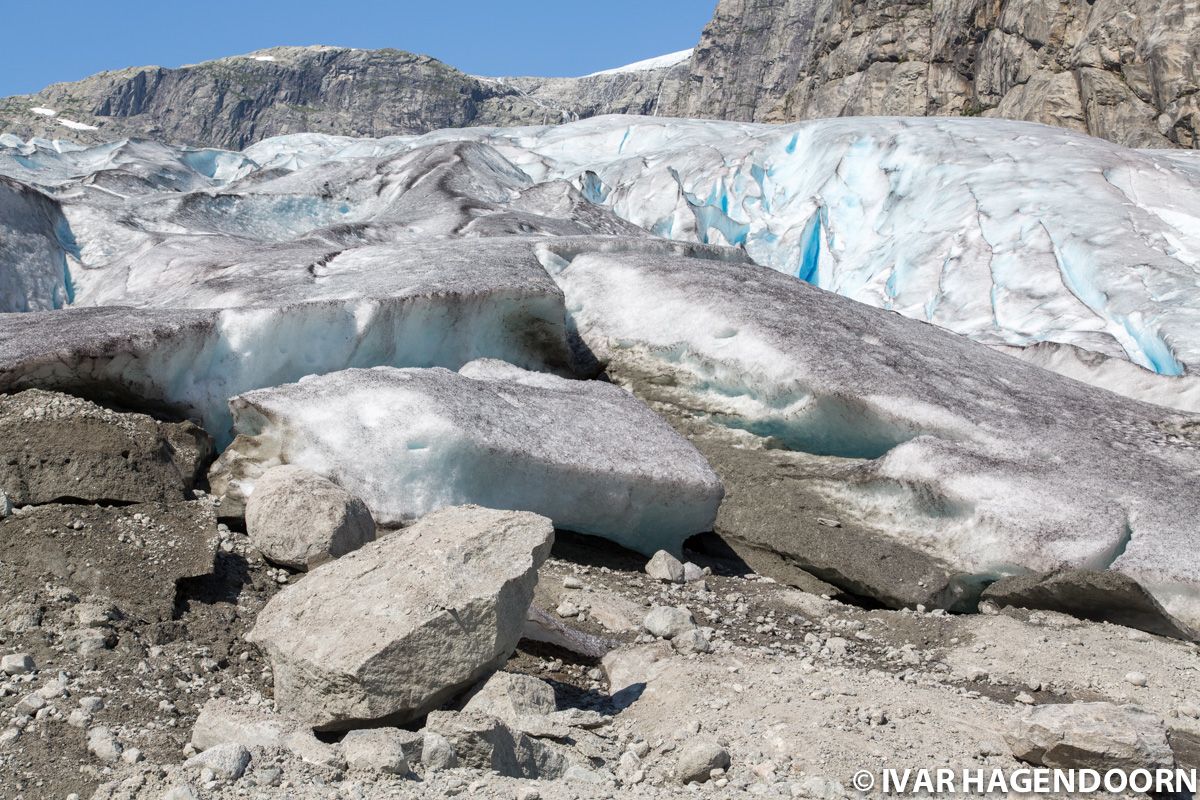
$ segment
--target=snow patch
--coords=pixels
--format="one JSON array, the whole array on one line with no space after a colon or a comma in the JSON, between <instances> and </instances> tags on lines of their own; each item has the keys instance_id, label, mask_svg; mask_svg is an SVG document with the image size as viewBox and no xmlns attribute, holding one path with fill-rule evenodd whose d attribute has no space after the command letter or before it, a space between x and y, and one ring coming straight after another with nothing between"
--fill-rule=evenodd
<instances>
[{"instance_id":1,"label":"snow patch","mask_svg":"<svg viewBox=\"0 0 1200 800\"><path fill-rule=\"evenodd\" d=\"M590 77L661 69L675 66L684 62L691 58L694 48L687 49L638 61L618 67L591 73L582 77Z\"/></svg>"},{"instance_id":2,"label":"snow patch","mask_svg":"<svg viewBox=\"0 0 1200 800\"><path fill-rule=\"evenodd\" d=\"M65 118L58 118L58 123L72 130L85 131L91 131L98 130L99 127L79 122Z\"/></svg>"}]
</instances>

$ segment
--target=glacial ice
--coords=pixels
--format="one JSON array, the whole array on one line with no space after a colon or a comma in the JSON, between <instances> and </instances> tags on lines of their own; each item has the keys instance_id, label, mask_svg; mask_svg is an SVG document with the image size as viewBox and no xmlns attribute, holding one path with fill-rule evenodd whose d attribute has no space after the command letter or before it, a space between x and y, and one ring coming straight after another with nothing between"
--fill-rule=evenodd
<instances>
[{"instance_id":1,"label":"glacial ice","mask_svg":"<svg viewBox=\"0 0 1200 800\"><path fill-rule=\"evenodd\" d=\"M69 261L74 255L74 243L59 204L50 198L13 180L0 176L0 313L20 312L61 308L74 301L74 292Z\"/></svg>"},{"instance_id":2,"label":"glacial ice","mask_svg":"<svg viewBox=\"0 0 1200 800\"><path fill-rule=\"evenodd\" d=\"M231 437L228 399L247 390L294 381L309 374L380 365L457 367L478 357L500 358L526 367L566 371L570 362L561 292L541 267L534 242L511 238L356 248L321 259L299 246L278 251L186 253L142 271L132 270L114 283L122 291L114 300L127 307L75 308L51 314L0 315L0 391L33 386L138 398L160 403L198 419L222 446ZM104 283L93 290L103 298ZM221 279L204 278L215 270Z\"/></svg>"},{"instance_id":3,"label":"glacial ice","mask_svg":"<svg viewBox=\"0 0 1200 800\"><path fill-rule=\"evenodd\" d=\"M570 180L586 197L658 236L742 247L757 262L866 303L939 325L990 345L1023 347L1046 341L1120 358L1167 377L1185 372L1200 352L1200 168L1176 153L1133 150L1057 128L1005 120L853 118L817 120L785 126L604 116L552 128L442 130L420 137L360 140L305 134L260 142L250 150L261 162L283 167L296 164L346 162L423 148L431 144L471 141L489 144L536 182Z\"/></svg>"},{"instance_id":4,"label":"glacial ice","mask_svg":"<svg viewBox=\"0 0 1200 800\"><path fill-rule=\"evenodd\" d=\"M579 254L557 274L581 340L600 357L655 376L667 371L692 399L688 408L705 409L714 421L774 439L780 446L811 453L864 459L851 481L829 481L823 490L851 518L943 560L983 583L1000 575L1065 567L1117 569L1140 581L1174 613L1193 622L1200 619L1194 522L1200 509L1195 483L1200 474L1200 428L1195 417L1140 403L1049 373L936 327L861 305L763 267L628 252Z\"/></svg>"},{"instance_id":5,"label":"glacial ice","mask_svg":"<svg viewBox=\"0 0 1200 800\"><path fill-rule=\"evenodd\" d=\"M213 470L235 495L250 496L256 475L280 463L296 464L329 478L364 500L379 523L394 525L443 507L472 504L501 509L528 510L551 518L557 527L601 536L648 555L662 548L678 552L686 537L710 529L724 490L702 455L669 425L625 391L601 381L576 381L523 370L499 360L469 362L457 373L438 368L350 370L306 378L297 383L247 393L231 400L237 437Z\"/></svg>"}]
</instances>

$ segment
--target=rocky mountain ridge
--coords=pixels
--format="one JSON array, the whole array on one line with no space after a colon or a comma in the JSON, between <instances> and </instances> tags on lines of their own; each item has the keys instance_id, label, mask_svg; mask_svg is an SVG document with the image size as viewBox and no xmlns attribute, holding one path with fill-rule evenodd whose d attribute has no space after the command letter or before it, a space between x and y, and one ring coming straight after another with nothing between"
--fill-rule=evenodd
<instances>
[{"instance_id":1,"label":"rocky mountain ridge","mask_svg":"<svg viewBox=\"0 0 1200 800\"><path fill-rule=\"evenodd\" d=\"M1200 5L1193 0L1062 0L721 0L690 59L664 67L615 70L577 78L487 78L469 75L430 57L397 51L320 47L282 47L178 68L144 67L101 73L75 83L56 84L36 94L0 100L0 132L93 142L141 136L192 145L240 149L264 138L298 131L358 136L417 134L441 128L549 124L612 113L778 122L833 116L991 116L1039 122L1077 130L1133 147L1196 147L1200 142L1200 86L1194 64L1200 59Z\"/></svg>"}]
</instances>

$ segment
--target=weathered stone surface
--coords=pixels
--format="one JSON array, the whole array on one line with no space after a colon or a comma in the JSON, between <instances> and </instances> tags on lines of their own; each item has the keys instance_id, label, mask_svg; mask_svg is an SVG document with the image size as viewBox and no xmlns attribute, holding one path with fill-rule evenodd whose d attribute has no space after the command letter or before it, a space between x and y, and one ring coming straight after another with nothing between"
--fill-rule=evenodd
<instances>
[{"instance_id":1,"label":"weathered stone surface","mask_svg":"<svg viewBox=\"0 0 1200 800\"><path fill-rule=\"evenodd\" d=\"M431 57L389 49L371 50L319 46L313 47L280 47L179 68L139 67L102 73L75 83L56 84L35 95L0 99L0 129L23 136L71 137L83 141L104 141L126 136L159 138L187 144L238 149L266 137L305 131L364 136L423 133L437 129L481 125L551 124L601 113L653 113L661 96L688 76L685 68L594 75L578 79L491 79L468 75ZM51 117L30 113L30 106L72 110ZM62 119L96 127L92 130L64 127ZM230 96L239 97L235 108L226 104Z\"/></svg>"},{"instance_id":2,"label":"weathered stone surface","mask_svg":"<svg viewBox=\"0 0 1200 800\"><path fill-rule=\"evenodd\" d=\"M298 466L284 465L267 470L255 483L253 492L246 504L246 525L251 541L268 560L282 565L305 570L353 551L375 538L375 525L370 513L363 502L329 480Z\"/></svg>"},{"instance_id":3,"label":"weathered stone surface","mask_svg":"<svg viewBox=\"0 0 1200 800\"><path fill-rule=\"evenodd\" d=\"M6 579L36 582L49 574L66 583L81 597L94 595L115 603L123 614L148 621L170 620L174 611L178 580L210 574L213 568L217 521L211 504L201 501L168 503L148 503L118 507L55 505L34 507L0 521L0 585ZM81 628L81 635L103 635L101 629Z\"/></svg>"},{"instance_id":4,"label":"weathered stone surface","mask_svg":"<svg viewBox=\"0 0 1200 800\"><path fill-rule=\"evenodd\" d=\"M403 747L403 740L395 729L382 728L349 731L340 743L346 762L351 770L375 772L397 775L406 775L410 769Z\"/></svg>"},{"instance_id":5,"label":"weathered stone surface","mask_svg":"<svg viewBox=\"0 0 1200 800\"><path fill-rule=\"evenodd\" d=\"M1062 612L1084 619L1114 623L1173 638L1196 640L1198 636L1196 631L1173 617L1134 579L1116 572L1089 570L1064 570L1050 573L1005 577L992 584L982 594L979 601L992 603L999 607L1009 606Z\"/></svg>"},{"instance_id":6,"label":"weathered stone surface","mask_svg":"<svg viewBox=\"0 0 1200 800\"><path fill-rule=\"evenodd\" d=\"M703 782L708 781L711 771L717 769L727 769L730 765L730 756L727 750L714 740L702 737L691 741L682 748L676 758L675 776L680 783Z\"/></svg>"},{"instance_id":7,"label":"weathered stone surface","mask_svg":"<svg viewBox=\"0 0 1200 800\"><path fill-rule=\"evenodd\" d=\"M1174 759L1163 720L1134 706L1119 706L1104 702L1039 706L1021 717L1004 735L1014 756L1022 761L1062 769L1130 770L1146 768L1170 768Z\"/></svg>"},{"instance_id":8,"label":"weathered stone surface","mask_svg":"<svg viewBox=\"0 0 1200 800\"><path fill-rule=\"evenodd\" d=\"M227 781L236 781L242 777L251 760L251 754L247 748L240 744L234 743L224 743L210 748L190 758L184 762L184 768L209 769L217 776Z\"/></svg>"},{"instance_id":9,"label":"weathered stone surface","mask_svg":"<svg viewBox=\"0 0 1200 800\"><path fill-rule=\"evenodd\" d=\"M315 570L271 599L246 638L264 648L274 665L276 706L322 729L343 729L364 722L404 722L426 712L504 663L518 641L537 579L537 569L547 556L554 537L550 521L531 513L496 511L474 507L457 507L430 514L409 528L386 537Z\"/></svg>"},{"instance_id":10,"label":"weathered stone surface","mask_svg":"<svg viewBox=\"0 0 1200 800\"><path fill-rule=\"evenodd\" d=\"M250 748L267 748L283 746L285 739L298 725L297 721L286 716L278 714L263 706L255 706L222 698L213 698L205 703L193 726L190 742L201 751L225 742L234 742Z\"/></svg>"},{"instance_id":11,"label":"weathered stone surface","mask_svg":"<svg viewBox=\"0 0 1200 800\"><path fill-rule=\"evenodd\" d=\"M494 674L473 693L463 708L464 711L488 714L508 721L527 715L545 715L556 711L555 690L546 682L531 676L500 671Z\"/></svg>"},{"instance_id":12,"label":"weathered stone surface","mask_svg":"<svg viewBox=\"0 0 1200 800\"><path fill-rule=\"evenodd\" d=\"M553 745L512 729L499 719L489 715L476 713L435 711L429 714L425 731L444 737L461 765L473 768L490 770L505 776L532 779L554 779L562 776L570 765L565 756Z\"/></svg>"},{"instance_id":13,"label":"weathered stone surface","mask_svg":"<svg viewBox=\"0 0 1200 800\"><path fill-rule=\"evenodd\" d=\"M164 423L142 414L116 412L77 397L33 389L0 398L0 485L15 506L50 503L68 499L90 502L140 502L190 499L190 491L212 455L212 443L205 432L191 423Z\"/></svg>"},{"instance_id":14,"label":"weathered stone surface","mask_svg":"<svg viewBox=\"0 0 1200 800\"><path fill-rule=\"evenodd\" d=\"M952 0L934 2L874 0L853 5L826 0L721 0L692 57L689 80L659 105L659 114L770 122L843 115L994 115L1073 128L1135 147L1197 146L1198 108L1189 65L1200 49L1200 9L1182 0L1072 0L1068 2Z\"/></svg>"},{"instance_id":15,"label":"weathered stone surface","mask_svg":"<svg viewBox=\"0 0 1200 800\"><path fill-rule=\"evenodd\" d=\"M643 625L653 635L662 638L671 639L697 627L691 611L684 607L655 606L646 616Z\"/></svg>"},{"instance_id":16,"label":"weathered stone surface","mask_svg":"<svg viewBox=\"0 0 1200 800\"><path fill-rule=\"evenodd\" d=\"M686 580L684 566L676 557L665 551L660 550L653 555L646 566L646 573L651 577L661 581L672 583L682 583Z\"/></svg>"}]
</instances>

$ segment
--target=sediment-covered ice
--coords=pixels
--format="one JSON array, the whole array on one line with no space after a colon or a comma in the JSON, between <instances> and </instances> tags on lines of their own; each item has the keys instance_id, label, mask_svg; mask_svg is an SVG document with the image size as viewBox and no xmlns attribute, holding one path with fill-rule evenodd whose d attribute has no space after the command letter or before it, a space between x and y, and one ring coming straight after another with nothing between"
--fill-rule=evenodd
<instances>
[{"instance_id":1,"label":"sediment-covered ice","mask_svg":"<svg viewBox=\"0 0 1200 800\"><path fill-rule=\"evenodd\" d=\"M377 365L458 367L477 357L501 358L526 367L565 371L569 362L561 292L540 265L533 242L514 239L439 241L404 247L364 247L324 259L255 257L253 248L223 264L220 251L181 257L121 282L123 302L137 300L144 308L76 308L50 313L0 315L0 391L37 386L160 403L198 419L222 445L229 440L228 399L247 390L291 382L310 374ZM200 278L216 269L221 279Z\"/></svg>"},{"instance_id":2,"label":"sediment-covered ice","mask_svg":"<svg viewBox=\"0 0 1200 800\"><path fill-rule=\"evenodd\" d=\"M366 502L378 522L395 525L443 507L465 504L535 512L553 519L556 527L602 536L648 555L662 548L677 551L686 537L710 529L724 490L702 455L664 421L624 390L605 382L571 380L523 370L499 360L481 360L466 364L461 370L380 368L337 372L242 395L231 400L237 437L214 469L214 482L243 497L252 493L255 475L280 463L295 464L332 479Z\"/></svg>"},{"instance_id":3,"label":"sediment-covered ice","mask_svg":"<svg viewBox=\"0 0 1200 800\"><path fill-rule=\"evenodd\" d=\"M864 459L850 480L831 481L824 489L852 516L983 581L1005 573L1072 567L1119 570L1141 581L1174 613L1191 621L1200 620L1200 558L1194 545L1200 497L1193 488L1200 473L1200 418L1126 399L1047 372L930 325L855 303L765 268L675 257L586 253L578 256L558 275L582 341L600 356L674 377L717 422L764 436L791 450Z\"/></svg>"}]
</instances>

